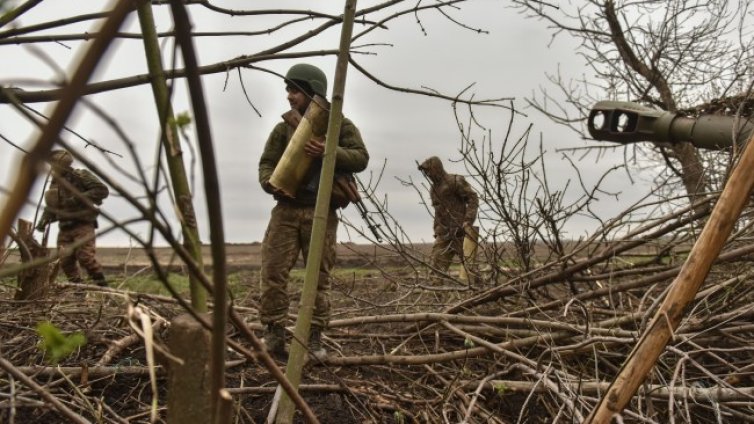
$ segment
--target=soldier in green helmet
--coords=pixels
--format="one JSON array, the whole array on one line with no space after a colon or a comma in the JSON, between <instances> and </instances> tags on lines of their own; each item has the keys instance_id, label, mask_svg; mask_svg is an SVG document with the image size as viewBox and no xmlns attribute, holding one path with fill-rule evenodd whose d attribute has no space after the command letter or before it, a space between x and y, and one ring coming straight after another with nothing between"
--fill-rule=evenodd
<instances>
[{"instance_id":1,"label":"soldier in green helmet","mask_svg":"<svg viewBox=\"0 0 754 424\"><path fill-rule=\"evenodd\" d=\"M290 272L301 252L305 261L308 253L320 173L325 146L324 140L313 138L306 143L304 150L312 163L294 197L285 196L271 187L269 180L294 132L294 127L282 120L274 128L268 138L258 166L259 181L265 191L273 195L276 201L262 244L261 294L260 321L265 327L264 339L268 350L276 356L285 356L285 327L290 301L288 282ZM335 261L335 250L338 219L335 210L331 209L327 221L325 242L320 271L308 351L320 358L327 355L321 340L322 331L327 328L330 316L329 288L329 275ZM291 107L303 115L315 95L326 97L327 79L323 71L311 64L296 64L289 69L285 78L287 99ZM343 118L336 154L336 172L355 173L362 171L367 167L369 156L358 128L349 119Z\"/></svg>"},{"instance_id":2,"label":"soldier in green helmet","mask_svg":"<svg viewBox=\"0 0 754 424\"><path fill-rule=\"evenodd\" d=\"M41 218L36 227L37 231L44 232L49 224L57 221L59 229L57 243L61 267L69 282L83 283L78 265L84 268L91 280L99 286L106 286L107 283L100 264L96 258L95 230L97 226L98 207L109 194L109 189L92 173L85 169L72 168L73 158L69 151L55 149L50 155L49 160L52 170L52 181L45 195L45 207Z\"/></svg>"}]
</instances>

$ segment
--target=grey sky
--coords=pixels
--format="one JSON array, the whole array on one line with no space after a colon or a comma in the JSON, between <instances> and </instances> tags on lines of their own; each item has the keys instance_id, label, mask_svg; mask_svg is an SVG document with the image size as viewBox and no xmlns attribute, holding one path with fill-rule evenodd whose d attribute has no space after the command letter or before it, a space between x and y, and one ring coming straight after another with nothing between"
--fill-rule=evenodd
<instances>
[{"instance_id":1,"label":"grey sky","mask_svg":"<svg viewBox=\"0 0 754 424\"><path fill-rule=\"evenodd\" d=\"M376 30L357 40L354 45L381 44L360 50L376 54L354 56L364 67L391 85L413 88L427 87L453 96L472 83L475 98L513 97L518 108L524 108L523 98L547 84L544 72L561 72L579 76L584 70L565 37L549 46L551 35L543 23L522 18L506 1L474 1L463 3L453 16L471 27L490 32L482 35L456 26L434 11L421 15L425 36L411 13L390 24L389 30ZM370 168L360 177L367 180L386 168L377 195L387 196L390 210L414 241L431 241L431 221L415 192L400 183L397 178L422 181L414 163L434 154L444 160L450 172L464 173L462 166L448 161L459 157L460 136L449 101L394 92L374 84L352 67L348 71L344 112L360 129L371 155ZM257 162L268 133L288 108L282 81L266 73L244 69L242 73L247 95L263 116L257 116L243 94L237 71L206 76L203 80L208 103L220 173L226 239L231 243L261 241L273 201L257 184ZM150 88L145 85L87 97L91 101L110 113L135 144L142 163L153 164L159 132ZM512 134L518 134L531 123L535 124L532 142L539 142L540 134L548 152L547 167L550 178L560 185L573 176L568 165L554 149L584 146L572 133L557 127L533 110L523 110L528 115L516 118ZM265 37L196 38L201 65L227 60L274 46L313 25L305 23ZM14 58L0 69L0 84L39 89L28 80L51 80L55 74L25 46L0 46L1 57ZM97 81L147 73L140 40L120 40L112 47L107 64L98 71ZM254 30L267 26L275 17L229 17L194 7L189 8L196 31ZM108 149L128 156L125 148L114 132L90 111L79 106L77 116L68 123L71 128ZM46 2L19 20L23 25L97 11L104 2ZM253 6L260 9L295 8L342 14L342 2L212 1L221 6L236 8ZM32 127L8 105L0 105L0 133L15 143L27 146L33 139ZM47 43L38 46L67 71L84 42L67 42L63 44ZM21 153L0 140L0 186L6 189L10 186ZM506 133L509 115L501 109L480 110L477 116L491 131L494 140ZM333 81L335 57L296 60L278 60L257 64L282 74L295 62L306 61L320 66ZM328 30L314 41L295 47L294 51L329 49L337 47L340 28ZM109 198L103 207L120 219L136 215L120 198ZM203 239L208 240L204 199L197 179L196 202ZM587 177L621 159L620 152L597 163L585 163ZM159 32L169 30L171 23L166 7L154 7ZM117 232L101 236L99 245L127 245L128 237ZM182 79L176 86L175 111L189 110ZM614 198L606 197L596 204L607 217L620 208ZM570 225L568 231L575 237L595 226L593 222L581 220ZM93 29L88 25L48 31L57 34ZM351 221L359 222L357 211L352 206L343 212ZM618 176L611 182L616 190L627 186L625 179ZM128 22L128 32L139 31L135 14ZM130 159L113 159L119 166L132 170ZM31 104L37 110L50 112L50 105ZM89 148L86 155L99 162L102 158ZM23 218L31 218L34 210L29 207L22 212ZM83 146L81 141L65 136L74 146ZM35 203L41 183L29 201ZM360 1L359 9L376 3ZM341 229L340 241L346 241L346 233ZM126 179L114 170L115 177Z\"/></svg>"}]
</instances>

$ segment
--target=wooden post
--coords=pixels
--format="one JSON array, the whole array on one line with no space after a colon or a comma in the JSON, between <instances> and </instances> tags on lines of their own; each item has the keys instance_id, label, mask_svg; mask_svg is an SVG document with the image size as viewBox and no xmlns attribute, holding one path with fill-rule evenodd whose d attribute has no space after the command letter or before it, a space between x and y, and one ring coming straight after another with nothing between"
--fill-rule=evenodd
<instances>
[{"instance_id":1,"label":"wooden post","mask_svg":"<svg viewBox=\"0 0 754 424\"><path fill-rule=\"evenodd\" d=\"M17 300L34 300L43 298L47 293L49 286L49 279L52 267L48 262L41 265L25 268L18 274L18 286L14 298ZM16 237L16 241L18 245L22 263L27 263L40 258L44 258L49 256L49 250L34 239L32 223L26 220L20 219L18 222L18 232Z\"/></svg>"},{"instance_id":2,"label":"wooden post","mask_svg":"<svg viewBox=\"0 0 754 424\"><path fill-rule=\"evenodd\" d=\"M691 303L708 274L713 262L717 258L741 213L745 204L749 202L749 196L754 186L754 139L749 139L738 163L735 167L709 219L692 249L679 274L673 282L667 295L654 317L609 388L585 422L591 424L607 424L624 409L655 364L683 317L687 306Z\"/></svg>"},{"instance_id":3,"label":"wooden post","mask_svg":"<svg viewBox=\"0 0 754 424\"><path fill-rule=\"evenodd\" d=\"M170 363L168 369L167 424L200 423L213 423L212 405L209 401L210 397L210 332L206 329L189 314L184 314L177 317L172 321L168 338L168 344L171 353L184 361L182 365Z\"/></svg>"}]
</instances>

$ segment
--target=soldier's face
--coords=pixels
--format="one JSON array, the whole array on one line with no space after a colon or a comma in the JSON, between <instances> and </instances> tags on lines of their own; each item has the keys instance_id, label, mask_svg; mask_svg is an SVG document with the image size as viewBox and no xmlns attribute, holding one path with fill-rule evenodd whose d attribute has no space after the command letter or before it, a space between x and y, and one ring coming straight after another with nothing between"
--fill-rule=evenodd
<instances>
[{"instance_id":1,"label":"soldier's face","mask_svg":"<svg viewBox=\"0 0 754 424\"><path fill-rule=\"evenodd\" d=\"M311 100L305 93L294 86L286 86L287 95L287 99L292 109L297 109L303 116Z\"/></svg>"}]
</instances>

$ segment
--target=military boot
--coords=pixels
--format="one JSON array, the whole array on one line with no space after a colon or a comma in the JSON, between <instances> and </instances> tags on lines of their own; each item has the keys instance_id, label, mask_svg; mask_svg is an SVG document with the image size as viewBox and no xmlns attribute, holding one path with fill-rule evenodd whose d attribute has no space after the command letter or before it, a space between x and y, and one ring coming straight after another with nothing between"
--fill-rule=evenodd
<instances>
[{"instance_id":1,"label":"military boot","mask_svg":"<svg viewBox=\"0 0 754 424\"><path fill-rule=\"evenodd\" d=\"M108 285L104 275L102 272L96 272L91 275L91 278L94 283L98 286L103 287L107 287Z\"/></svg>"},{"instance_id":2,"label":"military boot","mask_svg":"<svg viewBox=\"0 0 754 424\"><path fill-rule=\"evenodd\" d=\"M312 326L308 345L309 352L317 359L321 361L327 358L327 352L322 342L322 328L318 326Z\"/></svg>"},{"instance_id":3,"label":"military boot","mask_svg":"<svg viewBox=\"0 0 754 424\"><path fill-rule=\"evenodd\" d=\"M68 278L68 282L75 284L71 289L71 295L74 299L81 300L85 300L87 295L83 279L79 276L76 277Z\"/></svg>"},{"instance_id":4,"label":"military boot","mask_svg":"<svg viewBox=\"0 0 754 424\"><path fill-rule=\"evenodd\" d=\"M268 323L263 338L263 340L269 353L277 357L283 357L286 355L285 348L285 328L281 325L277 323Z\"/></svg>"}]
</instances>

